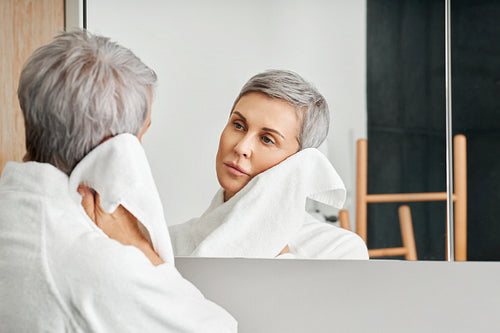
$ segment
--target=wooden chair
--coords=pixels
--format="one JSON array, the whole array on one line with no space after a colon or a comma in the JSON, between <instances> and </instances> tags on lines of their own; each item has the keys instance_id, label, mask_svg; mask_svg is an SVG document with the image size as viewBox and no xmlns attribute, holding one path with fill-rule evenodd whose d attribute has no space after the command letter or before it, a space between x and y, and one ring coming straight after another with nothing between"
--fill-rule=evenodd
<instances>
[{"instance_id":1,"label":"wooden chair","mask_svg":"<svg viewBox=\"0 0 500 333\"><path fill-rule=\"evenodd\" d=\"M407 202L430 201L447 201L447 192L411 193L387 194L367 194L367 149L368 145L366 139L358 139L357 144L357 173L356 196L356 232L366 243L367 239L367 203ZM467 261L467 200L466 169L466 139L464 135L455 135L454 140L454 193L452 197L454 202L455 232L455 261ZM399 207L399 216L403 243L403 247L395 248L373 249L368 251L371 258L375 257L404 255L407 260L417 260L410 208L405 205ZM341 226L350 230L349 216L347 210L340 210L339 217Z\"/></svg>"}]
</instances>

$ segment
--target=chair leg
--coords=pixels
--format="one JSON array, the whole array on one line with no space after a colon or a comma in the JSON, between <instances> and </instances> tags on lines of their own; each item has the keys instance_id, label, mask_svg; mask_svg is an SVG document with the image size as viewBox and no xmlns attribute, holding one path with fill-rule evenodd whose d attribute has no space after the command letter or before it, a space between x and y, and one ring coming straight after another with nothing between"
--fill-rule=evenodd
<instances>
[{"instance_id":1,"label":"chair leg","mask_svg":"<svg viewBox=\"0 0 500 333\"><path fill-rule=\"evenodd\" d=\"M367 164L368 144L366 139L359 139L357 142L357 151L356 184L356 233L367 243L367 169Z\"/></svg>"},{"instance_id":2,"label":"chair leg","mask_svg":"<svg viewBox=\"0 0 500 333\"><path fill-rule=\"evenodd\" d=\"M467 174L466 143L466 139L464 135L456 135L454 138L454 180L456 201L455 202L455 214L454 218L455 222L455 261L467 261Z\"/></svg>"},{"instance_id":3,"label":"chair leg","mask_svg":"<svg viewBox=\"0 0 500 333\"><path fill-rule=\"evenodd\" d=\"M344 229L351 231L349 216L348 211L344 209L343 209L339 211L339 216L340 226Z\"/></svg>"},{"instance_id":4,"label":"chair leg","mask_svg":"<svg viewBox=\"0 0 500 333\"><path fill-rule=\"evenodd\" d=\"M406 205L401 205L398 210L400 222L401 232L403 242L403 246L407 249L407 253L405 256L406 260L418 260L417 255L415 242L413 229L412 222L410 207Z\"/></svg>"}]
</instances>

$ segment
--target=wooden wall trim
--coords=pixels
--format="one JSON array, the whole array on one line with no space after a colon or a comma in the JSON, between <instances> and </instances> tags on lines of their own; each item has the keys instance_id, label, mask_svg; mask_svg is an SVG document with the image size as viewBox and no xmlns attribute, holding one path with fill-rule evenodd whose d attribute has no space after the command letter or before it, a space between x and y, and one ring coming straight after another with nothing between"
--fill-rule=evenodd
<instances>
[{"instance_id":1,"label":"wooden wall trim","mask_svg":"<svg viewBox=\"0 0 500 333\"><path fill-rule=\"evenodd\" d=\"M64 0L33 0L29 1L3 0L0 3L0 87L0 172L2 171L7 161L21 161L25 153L25 144L24 121L17 98L17 89L20 72L25 61L35 49L51 40L53 36L64 29Z\"/></svg>"}]
</instances>

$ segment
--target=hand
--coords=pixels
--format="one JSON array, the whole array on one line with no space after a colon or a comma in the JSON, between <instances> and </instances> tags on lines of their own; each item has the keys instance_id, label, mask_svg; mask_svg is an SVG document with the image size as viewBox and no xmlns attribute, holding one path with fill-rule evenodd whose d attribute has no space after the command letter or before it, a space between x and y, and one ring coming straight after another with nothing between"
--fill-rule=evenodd
<instances>
[{"instance_id":1,"label":"hand","mask_svg":"<svg viewBox=\"0 0 500 333\"><path fill-rule=\"evenodd\" d=\"M276 256L279 256L286 253L290 253L290 250L288 245L284 246L286 247Z\"/></svg>"},{"instance_id":2,"label":"hand","mask_svg":"<svg viewBox=\"0 0 500 333\"><path fill-rule=\"evenodd\" d=\"M111 238L116 240L124 245L131 245L136 247L143 252L154 265L158 265L164 262L153 249L141 232L138 225L138 221L130 212L120 205L114 212L110 214L103 210L100 204L100 195L96 192L95 194L87 187L80 185L78 191L82 197L82 205L85 211L92 221L107 235Z\"/></svg>"}]
</instances>

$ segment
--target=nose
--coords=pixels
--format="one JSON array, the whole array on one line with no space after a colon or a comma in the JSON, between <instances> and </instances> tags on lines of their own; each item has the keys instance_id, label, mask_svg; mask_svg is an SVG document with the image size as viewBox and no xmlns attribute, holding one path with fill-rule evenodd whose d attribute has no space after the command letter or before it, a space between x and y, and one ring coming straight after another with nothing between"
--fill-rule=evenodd
<instances>
[{"instance_id":1,"label":"nose","mask_svg":"<svg viewBox=\"0 0 500 333\"><path fill-rule=\"evenodd\" d=\"M249 158L252 154L253 149L253 145L252 138L248 135L244 135L246 136L241 137L235 145L234 150L238 156L242 156L246 158Z\"/></svg>"}]
</instances>

